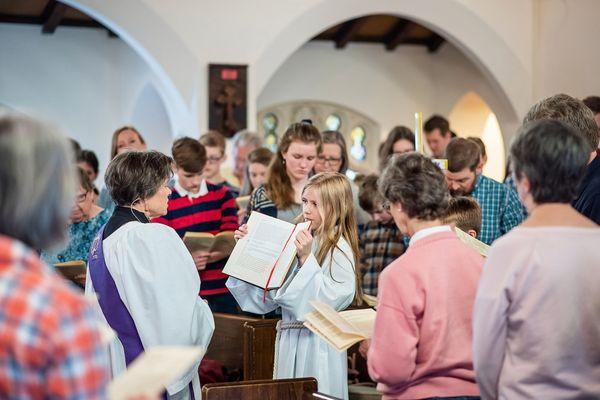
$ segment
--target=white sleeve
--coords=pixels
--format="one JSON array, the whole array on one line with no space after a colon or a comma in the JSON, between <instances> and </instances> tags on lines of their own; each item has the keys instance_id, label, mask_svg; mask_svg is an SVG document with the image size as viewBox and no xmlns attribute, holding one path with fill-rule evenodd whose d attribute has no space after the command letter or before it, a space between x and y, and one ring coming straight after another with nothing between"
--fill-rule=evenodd
<instances>
[{"instance_id":1,"label":"white sleeve","mask_svg":"<svg viewBox=\"0 0 600 400\"><path fill-rule=\"evenodd\" d=\"M268 290L263 303L264 290L260 288L238 279L231 277L229 277L226 283L227 287L236 300L242 310L248 312L256 314L265 314L274 311L278 306L273 299L275 290Z\"/></svg>"},{"instance_id":2,"label":"white sleeve","mask_svg":"<svg viewBox=\"0 0 600 400\"><path fill-rule=\"evenodd\" d=\"M191 256L181 240L172 228L159 224L141 224L127 232L125 236L115 244L114 255L116 261L108 265L122 299L133 319L144 347L159 345L192 345L207 348L214 330L214 320L208 305L199 297L200 279ZM195 366L181 380L168 387L170 393L185 388L187 378L194 375ZM116 268L117 274L111 272Z\"/></svg>"},{"instance_id":3,"label":"white sleeve","mask_svg":"<svg viewBox=\"0 0 600 400\"><path fill-rule=\"evenodd\" d=\"M354 260L351 248L345 241L339 240L338 247L333 250L333 254L326 257L322 266L317 261L314 255L310 254L295 276L279 289L274 300L284 309L291 313L297 321L304 321L304 316L314 310L309 301L317 300L327 304L340 311L346 308L353 300L356 288L356 277L354 269Z\"/></svg>"},{"instance_id":4,"label":"white sleeve","mask_svg":"<svg viewBox=\"0 0 600 400\"><path fill-rule=\"evenodd\" d=\"M481 392L482 399L496 399L498 395L498 383L504 359L506 342L508 310L510 305L509 298L509 289L512 278L507 267L510 263L505 254L492 248L481 275L474 306L473 317L473 359L477 382Z\"/></svg>"}]
</instances>

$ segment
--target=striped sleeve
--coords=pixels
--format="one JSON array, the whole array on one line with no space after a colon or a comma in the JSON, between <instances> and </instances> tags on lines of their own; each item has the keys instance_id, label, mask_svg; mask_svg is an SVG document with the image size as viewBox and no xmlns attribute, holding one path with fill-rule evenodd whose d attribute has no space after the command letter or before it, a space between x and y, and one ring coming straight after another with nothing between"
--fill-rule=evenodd
<instances>
[{"instance_id":1,"label":"striped sleeve","mask_svg":"<svg viewBox=\"0 0 600 400\"><path fill-rule=\"evenodd\" d=\"M221 208L221 220L220 231L235 231L238 227L238 215L237 217L238 208L234 198L231 192L224 187L225 191L222 201Z\"/></svg>"}]
</instances>

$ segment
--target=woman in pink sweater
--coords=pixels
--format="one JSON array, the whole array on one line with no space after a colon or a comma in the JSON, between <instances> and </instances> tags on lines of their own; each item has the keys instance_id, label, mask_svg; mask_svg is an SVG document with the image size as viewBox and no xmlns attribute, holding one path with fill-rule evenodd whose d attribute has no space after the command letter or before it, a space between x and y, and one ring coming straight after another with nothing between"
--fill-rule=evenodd
<instances>
[{"instance_id":1,"label":"woman in pink sweater","mask_svg":"<svg viewBox=\"0 0 600 400\"><path fill-rule=\"evenodd\" d=\"M472 360L471 316L478 282L484 261L480 255L462 243L450 228L440 222L447 208L449 196L443 173L432 161L420 154L410 153L393 157L379 180L379 189L390 205L390 212L400 230L411 237L408 250L383 271L379 279L378 309L374 332L368 353L368 366L371 377L379 383L378 388L384 399L467 398L479 396Z\"/></svg>"}]
</instances>

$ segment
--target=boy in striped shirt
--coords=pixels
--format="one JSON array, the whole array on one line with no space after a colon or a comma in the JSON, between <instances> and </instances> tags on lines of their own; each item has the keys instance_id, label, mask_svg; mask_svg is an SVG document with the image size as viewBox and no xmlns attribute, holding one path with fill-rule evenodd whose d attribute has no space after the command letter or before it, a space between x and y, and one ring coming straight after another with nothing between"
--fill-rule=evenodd
<instances>
[{"instance_id":1,"label":"boy in striped shirt","mask_svg":"<svg viewBox=\"0 0 600 400\"><path fill-rule=\"evenodd\" d=\"M172 152L176 168L176 180L169 199L167 214L154 220L169 226L176 230L180 237L184 236L187 231L196 232L206 232L214 234L224 231L234 231L238 228L237 207L233 196L225 186L212 184L204 179L203 172L206 162L206 151L203 145L197 140L186 137L175 141L172 147ZM208 303L213 312L237 313L237 304L225 285L228 276L221 273L229 255L218 252L207 252L200 251L191 253L202 280L200 294Z\"/></svg>"}]
</instances>

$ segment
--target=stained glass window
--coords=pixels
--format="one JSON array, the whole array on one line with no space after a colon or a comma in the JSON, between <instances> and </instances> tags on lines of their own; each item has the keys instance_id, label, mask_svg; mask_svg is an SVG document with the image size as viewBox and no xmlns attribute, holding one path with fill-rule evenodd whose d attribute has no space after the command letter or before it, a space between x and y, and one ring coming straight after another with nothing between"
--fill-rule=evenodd
<instances>
[{"instance_id":1,"label":"stained glass window","mask_svg":"<svg viewBox=\"0 0 600 400\"><path fill-rule=\"evenodd\" d=\"M333 131L337 131L340 129L341 125L341 118L336 114L334 113L329 115L326 119L326 125L327 129Z\"/></svg>"},{"instance_id":2,"label":"stained glass window","mask_svg":"<svg viewBox=\"0 0 600 400\"><path fill-rule=\"evenodd\" d=\"M353 128L351 132L352 145L350 151L351 156L358 161L363 161L366 157L366 148L365 144L366 138L366 133L363 127L359 125Z\"/></svg>"}]
</instances>

